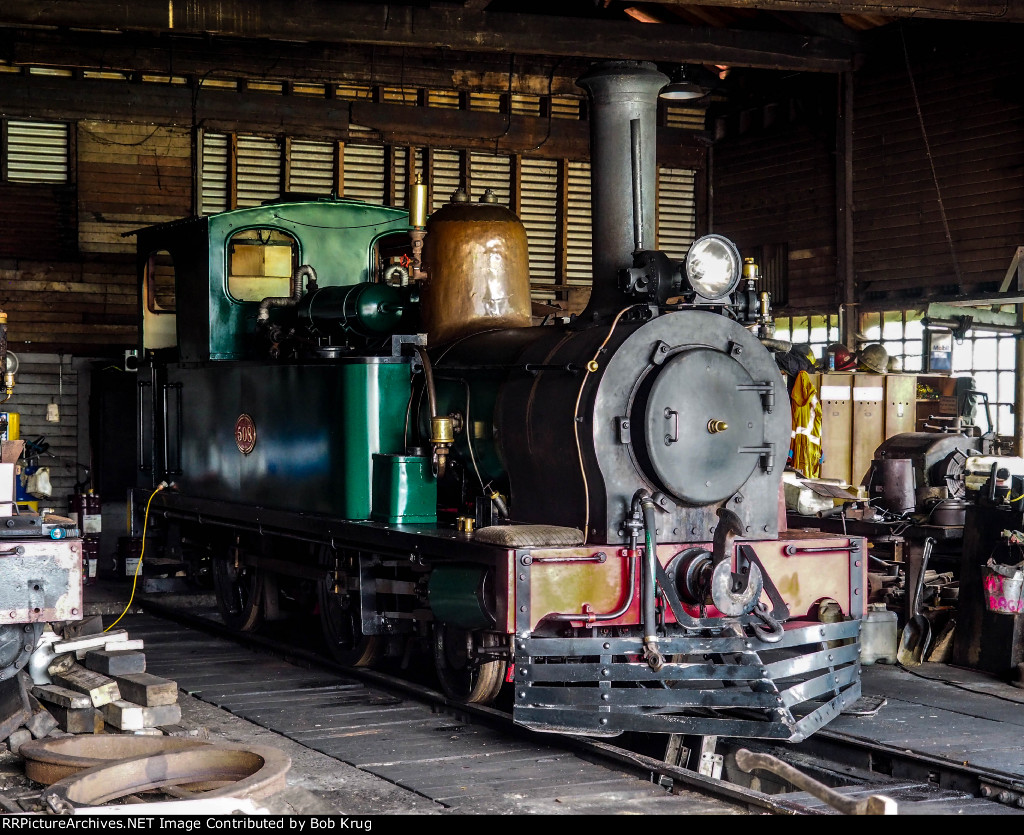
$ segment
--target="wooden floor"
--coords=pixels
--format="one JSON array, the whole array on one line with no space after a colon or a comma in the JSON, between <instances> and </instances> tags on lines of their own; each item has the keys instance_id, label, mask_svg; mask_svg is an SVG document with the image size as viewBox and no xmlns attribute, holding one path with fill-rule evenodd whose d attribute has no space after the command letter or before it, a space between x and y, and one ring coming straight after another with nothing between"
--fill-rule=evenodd
<instances>
[{"instance_id":1,"label":"wooden floor","mask_svg":"<svg viewBox=\"0 0 1024 835\"><path fill-rule=\"evenodd\" d=\"M478 725L470 726L405 699L383 695L359 682L328 672L310 670L212 638L145 614L132 613L120 621L131 637L144 639L148 672L177 681L179 688L193 696L335 759L338 763L380 778L432 802L437 810L455 814L654 814L658 815L747 814L742 808L689 792L678 794L614 769L592 763L543 742L516 740Z\"/></svg>"},{"instance_id":2,"label":"wooden floor","mask_svg":"<svg viewBox=\"0 0 1024 835\"><path fill-rule=\"evenodd\" d=\"M963 763L1011 778L1024 780L1024 691L989 674L937 663L924 663L917 667L905 668L895 665L875 664L862 667L862 688L864 695L884 697L886 703L872 716L841 715L827 726L828 733L877 742L899 749L906 749L955 764Z\"/></svg>"},{"instance_id":3,"label":"wooden floor","mask_svg":"<svg viewBox=\"0 0 1024 835\"><path fill-rule=\"evenodd\" d=\"M176 681L183 690L208 703L273 731L350 767L393 783L449 812L469 814L746 814L742 809L695 795L673 795L661 788L589 763L543 743L513 742L481 727L470 727L402 699L382 696L356 681L325 672L307 670L187 630L138 611L138 605L117 625L144 639L150 671ZM840 740L879 744L895 751L916 753L953 766L969 765L1020 786L1024 798L1024 691L989 674L941 664L927 663L911 668L876 663L862 668L862 692L881 706L867 715L841 714L817 734ZM93 591L94 606L120 612L122 591ZM195 600L197 608L211 602Z\"/></svg>"}]
</instances>

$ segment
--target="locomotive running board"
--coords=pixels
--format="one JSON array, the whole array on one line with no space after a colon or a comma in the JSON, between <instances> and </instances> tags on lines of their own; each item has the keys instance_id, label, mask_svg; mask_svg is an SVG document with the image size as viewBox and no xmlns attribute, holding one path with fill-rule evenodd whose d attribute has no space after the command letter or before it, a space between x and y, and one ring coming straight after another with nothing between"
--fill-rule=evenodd
<instances>
[{"instance_id":1,"label":"locomotive running board","mask_svg":"<svg viewBox=\"0 0 1024 835\"><path fill-rule=\"evenodd\" d=\"M825 725L861 695L859 652L859 619L835 623L789 622L778 643L763 643L755 637L699 636L680 631L659 640L658 649L667 662L657 671L644 660L642 639L627 637L562 638L546 637L516 637L513 719L531 730L594 736L615 736L624 732L669 733L767 739L800 742Z\"/></svg>"}]
</instances>

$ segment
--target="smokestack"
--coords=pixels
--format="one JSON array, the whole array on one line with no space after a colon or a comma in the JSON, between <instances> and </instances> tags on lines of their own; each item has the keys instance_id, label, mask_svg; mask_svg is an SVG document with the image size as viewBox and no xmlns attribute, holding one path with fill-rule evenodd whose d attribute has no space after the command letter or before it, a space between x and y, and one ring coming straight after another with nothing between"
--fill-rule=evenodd
<instances>
[{"instance_id":1,"label":"smokestack","mask_svg":"<svg viewBox=\"0 0 1024 835\"><path fill-rule=\"evenodd\" d=\"M653 249L655 236L656 150L656 120L658 93L670 80L650 62L613 61L596 65L576 82L590 97L593 257L593 284L589 303L580 318L583 325L600 322L612 317L635 300L618 290L617 272L633 265L632 254L638 245Z\"/></svg>"}]
</instances>

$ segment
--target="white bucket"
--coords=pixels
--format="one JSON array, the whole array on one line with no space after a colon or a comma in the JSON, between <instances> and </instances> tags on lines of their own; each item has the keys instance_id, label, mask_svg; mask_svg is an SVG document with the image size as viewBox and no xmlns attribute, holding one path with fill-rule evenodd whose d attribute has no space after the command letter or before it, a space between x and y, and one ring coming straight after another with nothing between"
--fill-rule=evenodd
<instances>
[{"instance_id":1,"label":"white bucket","mask_svg":"<svg viewBox=\"0 0 1024 835\"><path fill-rule=\"evenodd\" d=\"M1018 565L1001 565L991 559L982 568L983 591L987 610L995 613L1015 615L1024 610L1024 600L1021 595L1024 590L1024 570Z\"/></svg>"}]
</instances>

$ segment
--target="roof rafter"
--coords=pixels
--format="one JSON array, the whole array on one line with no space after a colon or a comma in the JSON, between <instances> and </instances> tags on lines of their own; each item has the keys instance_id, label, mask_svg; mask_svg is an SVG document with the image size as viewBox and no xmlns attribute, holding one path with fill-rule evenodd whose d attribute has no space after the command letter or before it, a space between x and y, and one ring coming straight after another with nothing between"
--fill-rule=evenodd
<instances>
[{"instance_id":1,"label":"roof rafter","mask_svg":"<svg viewBox=\"0 0 1024 835\"><path fill-rule=\"evenodd\" d=\"M768 11L805 12L839 14L879 15L890 18L923 18L986 22L1024 22L1024 6L1012 0L915 0L911 2L904 0L709 0L703 3L694 3L689 0L646 0L657 5L669 7L687 7L697 5Z\"/></svg>"},{"instance_id":2,"label":"roof rafter","mask_svg":"<svg viewBox=\"0 0 1024 835\"><path fill-rule=\"evenodd\" d=\"M699 62L777 69L841 72L852 68L855 55L849 45L811 34L769 33L670 24L651 26L634 21L614 21L541 15L494 13L456 5L425 8L400 4L335 3L324 0L307 0L299 5L289 0L197 0L175 5L164 0L81 0L75 3L41 3L36 0L6 0L0 7L0 26L44 26L158 33L199 34L311 42L357 43L444 49L474 53L565 56L598 60L645 60L670 63Z\"/></svg>"}]
</instances>

